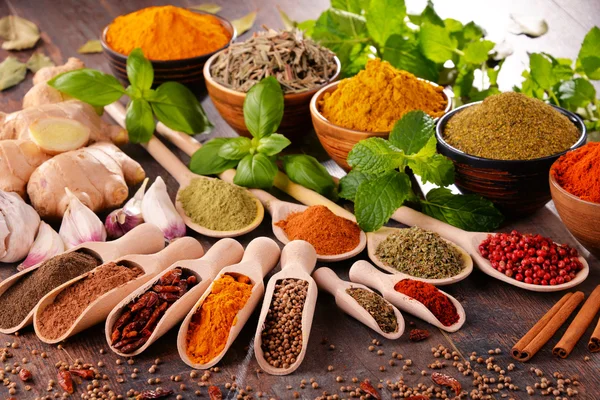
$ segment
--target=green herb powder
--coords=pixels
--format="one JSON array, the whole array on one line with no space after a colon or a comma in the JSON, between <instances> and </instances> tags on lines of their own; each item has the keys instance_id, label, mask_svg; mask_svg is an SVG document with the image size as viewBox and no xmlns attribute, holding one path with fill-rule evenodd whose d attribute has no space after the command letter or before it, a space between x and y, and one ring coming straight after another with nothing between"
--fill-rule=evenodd
<instances>
[{"instance_id":1,"label":"green herb powder","mask_svg":"<svg viewBox=\"0 0 600 400\"><path fill-rule=\"evenodd\" d=\"M375 320L381 330L385 333L389 333L396 332L398 328L397 319L393 308L388 301L379 295L366 289L358 288L348 288L345 292L357 301L359 305L365 309Z\"/></svg>"},{"instance_id":2,"label":"green herb powder","mask_svg":"<svg viewBox=\"0 0 600 400\"><path fill-rule=\"evenodd\" d=\"M238 230L246 227L253 222L257 214L257 206L254 199L247 190L232 184L216 179L208 179L198 178L191 181L189 185L179 193L178 198L187 216L195 223L211 230L224 231Z\"/></svg>"},{"instance_id":3,"label":"green herb powder","mask_svg":"<svg viewBox=\"0 0 600 400\"><path fill-rule=\"evenodd\" d=\"M460 252L452 245L447 242L436 233L424 230L418 227L402 229L389 235L378 246L375 254L383 263L399 271L415 277L429 279L440 279L455 276L463 270L464 264Z\"/></svg>"}]
</instances>

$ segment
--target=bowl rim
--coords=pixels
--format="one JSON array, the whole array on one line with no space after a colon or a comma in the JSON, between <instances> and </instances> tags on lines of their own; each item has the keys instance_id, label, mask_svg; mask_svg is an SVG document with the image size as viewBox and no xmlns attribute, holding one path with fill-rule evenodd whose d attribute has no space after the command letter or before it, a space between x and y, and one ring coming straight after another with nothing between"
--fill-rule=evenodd
<instances>
[{"instance_id":1,"label":"bowl rim","mask_svg":"<svg viewBox=\"0 0 600 400\"><path fill-rule=\"evenodd\" d=\"M169 60L155 60L149 59L150 62L158 66L168 66L172 63L179 62L201 62L205 59L229 47L237 38L238 33L234 25L227 19L221 16L203 11L184 7L180 7L198 14L209 15L217 18L226 29L231 32L231 38L225 45L211 52L204 54L188 58ZM103 28L100 40L103 49L114 57L127 59L128 55L123 54L116 51L109 46L106 40L106 36L109 28L116 18L115 18ZM140 11L142 8L132 12Z\"/></svg>"},{"instance_id":2,"label":"bowl rim","mask_svg":"<svg viewBox=\"0 0 600 400\"><path fill-rule=\"evenodd\" d=\"M588 205L592 207L600 209L600 203L597 203L582 199L579 197L569 192L561 186L555 178L552 173L552 169L558 161L557 159L552 165L549 174L549 181L551 187L555 187L561 194L570 199L583 204ZM553 201L555 196L552 196Z\"/></svg>"},{"instance_id":3,"label":"bowl rim","mask_svg":"<svg viewBox=\"0 0 600 400\"><path fill-rule=\"evenodd\" d=\"M211 56L206 62L203 68L203 74L206 81L215 86L227 94L241 98L246 96L247 92L241 92L226 87L214 79L211 74L210 69L213 62L220 54L222 52L227 50L227 48L223 48L211 55ZM305 96L308 94L313 94L319 91L333 83L337 83L341 72L341 63L337 55L334 55L334 60L336 64L336 73L325 83L315 88L301 92L295 93L284 93L284 97L301 96Z\"/></svg>"},{"instance_id":4,"label":"bowl rim","mask_svg":"<svg viewBox=\"0 0 600 400\"><path fill-rule=\"evenodd\" d=\"M491 162L500 164L506 166L514 166L526 162L536 162L553 161L557 158L565 154L569 151L575 150L585 144L587 137L587 130L583 121L577 114L558 106L549 104L551 106L569 119L576 127L580 133L580 135L576 142L569 148L558 153L533 159L521 160L504 160L481 157L469 154L452 146L445 141L443 137L442 130L445 126L450 118L459 112L469 107L481 104L484 100L466 104L452 110L441 117L438 121L435 128L435 134L438 144L448 149L448 150L469 160L480 163L487 163Z\"/></svg>"},{"instance_id":5,"label":"bowl rim","mask_svg":"<svg viewBox=\"0 0 600 400\"><path fill-rule=\"evenodd\" d=\"M332 87L338 85L341 81L332 82L320 89L312 98L310 104L310 108L311 114L318 118L322 122L340 129L348 133L360 135L381 136L389 135L392 131L362 131L348 128L335 124L324 117L317 107L317 101L324 93ZM442 116L434 119L436 121L444 117L448 113L452 111L453 93L447 88L444 87L442 92L448 102ZM416 78L437 87L442 87L434 82L421 78Z\"/></svg>"}]
</instances>

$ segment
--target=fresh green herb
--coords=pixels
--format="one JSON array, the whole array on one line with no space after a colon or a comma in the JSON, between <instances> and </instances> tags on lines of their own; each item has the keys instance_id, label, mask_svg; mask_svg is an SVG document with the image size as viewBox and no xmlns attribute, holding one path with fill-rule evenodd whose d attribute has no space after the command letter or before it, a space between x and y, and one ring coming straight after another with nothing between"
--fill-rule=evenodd
<instances>
[{"instance_id":1,"label":"fresh green herb","mask_svg":"<svg viewBox=\"0 0 600 400\"><path fill-rule=\"evenodd\" d=\"M60 91L89 104L95 107L102 107L117 101L125 94L131 99L127 108L126 125L131 143L137 143L148 142L154 133L154 117L170 128L190 134L204 133L212 127L196 97L189 89L180 83L172 82L166 82L158 86L155 90L151 89L154 79L154 73L152 65L145 57L140 48L133 50L128 57L126 68L130 85L125 89L114 76L91 69L80 69L63 73L50 80L48 84Z\"/></svg>"},{"instance_id":2,"label":"fresh green herb","mask_svg":"<svg viewBox=\"0 0 600 400\"><path fill-rule=\"evenodd\" d=\"M306 155L287 155L282 158L283 164L283 169L292 181L317 192L335 201L338 197L337 188L330 174L320 162L314 157Z\"/></svg>"},{"instance_id":3,"label":"fresh green herb","mask_svg":"<svg viewBox=\"0 0 600 400\"><path fill-rule=\"evenodd\" d=\"M27 68L26 64L19 61L14 57L10 56L0 63L0 91L4 90L17 84L24 80L27 73Z\"/></svg>"}]
</instances>

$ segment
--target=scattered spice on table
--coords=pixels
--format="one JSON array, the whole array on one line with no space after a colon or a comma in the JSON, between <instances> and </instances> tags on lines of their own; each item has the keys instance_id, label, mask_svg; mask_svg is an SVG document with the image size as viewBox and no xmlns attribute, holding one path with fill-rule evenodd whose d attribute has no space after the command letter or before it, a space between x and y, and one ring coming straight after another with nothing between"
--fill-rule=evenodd
<instances>
[{"instance_id":1,"label":"scattered spice on table","mask_svg":"<svg viewBox=\"0 0 600 400\"><path fill-rule=\"evenodd\" d=\"M388 62L375 59L367 61L366 68L353 77L341 81L334 92L325 94L322 101L318 105L320 111L325 118L336 125L355 130L373 132L389 132L397 121L407 112L415 110L421 110L433 117L439 117L443 115L448 102L443 92L443 88L432 84L420 79L408 72L396 69Z\"/></svg>"},{"instance_id":2,"label":"scattered spice on table","mask_svg":"<svg viewBox=\"0 0 600 400\"><path fill-rule=\"evenodd\" d=\"M416 227L396 230L385 238L377 247L375 254L383 263L401 272L418 278L435 279L447 278L458 275L464 269L464 263L460 252L452 245L445 241L439 234Z\"/></svg>"},{"instance_id":3,"label":"scattered spice on table","mask_svg":"<svg viewBox=\"0 0 600 400\"><path fill-rule=\"evenodd\" d=\"M235 324L239 311L243 309L252 293L253 285L250 279L246 275L228 273L213 282L211 292L205 299L200 307L192 317L186 339L186 352L189 358L195 363L204 364L212 360L222 352L226 345L230 331Z\"/></svg>"},{"instance_id":4,"label":"scattered spice on table","mask_svg":"<svg viewBox=\"0 0 600 400\"><path fill-rule=\"evenodd\" d=\"M551 174L559 185L568 192L584 200L596 203L600 203L600 143L596 142L591 142L578 149L568 152L559 158L552 167Z\"/></svg>"},{"instance_id":5,"label":"scattered spice on table","mask_svg":"<svg viewBox=\"0 0 600 400\"><path fill-rule=\"evenodd\" d=\"M256 202L249 192L245 189L218 179L210 179L198 178L192 180L189 185L180 192L178 198L187 216L195 223L209 229L219 231L227 231L238 230L246 227L254 221L258 211Z\"/></svg>"},{"instance_id":6,"label":"scattered spice on table","mask_svg":"<svg viewBox=\"0 0 600 400\"><path fill-rule=\"evenodd\" d=\"M107 292L128 282L138 277L144 273L143 269L136 265L120 265L113 262L108 262L93 270L85 277L60 292L53 302L44 309L37 321L39 332L44 338L55 339L67 332L84 310L92 303Z\"/></svg>"},{"instance_id":7,"label":"scattered spice on table","mask_svg":"<svg viewBox=\"0 0 600 400\"><path fill-rule=\"evenodd\" d=\"M106 40L109 47L120 54L127 55L136 48L141 48L148 59L153 60L177 60L195 57L211 53L222 48L228 44L232 36L218 18L212 15L196 13L183 8L172 6L158 6L145 8L116 18L109 26L106 36Z\"/></svg>"},{"instance_id":8,"label":"scattered spice on table","mask_svg":"<svg viewBox=\"0 0 600 400\"><path fill-rule=\"evenodd\" d=\"M454 378L448 375L436 372L431 375L433 382L439 385L446 386L450 387L454 392L456 396L459 396L462 390L461 384Z\"/></svg>"},{"instance_id":9,"label":"scattered spice on table","mask_svg":"<svg viewBox=\"0 0 600 400\"><path fill-rule=\"evenodd\" d=\"M422 303L426 308L430 310L437 319L445 326L451 326L459 321L460 317L454 304L447 296L434 286L425 282L408 279L403 279L395 284L394 289L398 292L402 293Z\"/></svg>"},{"instance_id":10,"label":"scattered spice on table","mask_svg":"<svg viewBox=\"0 0 600 400\"><path fill-rule=\"evenodd\" d=\"M412 329L409 333L409 340L413 342L417 342L422 341L427 339L430 335L429 331L422 329Z\"/></svg>"},{"instance_id":11,"label":"scattered spice on table","mask_svg":"<svg viewBox=\"0 0 600 400\"><path fill-rule=\"evenodd\" d=\"M488 97L480 104L467 107L453 115L448 121L443 133L444 140L452 146L470 155L497 160L527 160L551 156L567 150L578 141L580 133L574 124L565 116L551 106L538 99L531 98L521 93L506 92Z\"/></svg>"},{"instance_id":12,"label":"scattered spice on table","mask_svg":"<svg viewBox=\"0 0 600 400\"><path fill-rule=\"evenodd\" d=\"M319 255L334 255L346 253L356 248L360 241L361 230L355 222L336 215L326 207L321 205L307 207L306 211L289 214L285 220L277 221L275 225L282 228L289 240L304 240L310 243Z\"/></svg>"},{"instance_id":13,"label":"scattered spice on table","mask_svg":"<svg viewBox=\"0 0 600 400\"><path fill-rule=\"evenodd\" d=\"M479 253L490 262L492 267L507 276L529 284L542 285L555 285L570 282L583 267L577 250L565 244L557 244L550 238L537 234L523 234L514 230L509 233L503 233L489 234L479 246Z\"/></svg>"},{"instance_id":14,"label":"scattered spice on table","mask_svg":"<svg viewBox=\"0 0 600 400\"><path fill-rule=\"evenodd\" d=\"M350 296L373 317L381 330L385 333L392 333L397 331L398 327L397 319L393 308L391 304L381 296L367 289L350 287L346 291Z\"/></svg>"},{"instance_id":15,"label":"scattered spice on table","mask_svg":"<svg viewBox=\"0 0 600 400\"><path fill-rule=\"evenodd\" d=\"M102 261L91 255L80 252L71 252L56 256L46 261L38 268L22 277L0 296L0 303L4 306L0 307L0 327L5 329L14 327L21 323L42 298L50 291L68 281L97 267Z\"/></svg>"},{"instance_id":16,"label":"scattered spice on table","mask_svg":"<svg viewBox=\"0 0 600 400\"><path fill-rule=\"evenodd\" d=\"M295 363L304 345L302 337L302 316L308 290L308 282L301 279L288 278L278 281L275 285L272 301L266 317L263 330L261 335L262 341L261 347L264 353L265 360L274 367L287 369Z\"/></svg>"},{"instance_id":17,"label":"scattered spice on table","mask_svg":"<svg viewBox=\"0 0 600 400\"><path fill-rule=\"evenodd\" d=\"M247 92L251 87L262 79L269 76L275 76L281 85L283 93L298 93L314 89L327 83L337 73L337 66L334 53L316 43L311 39L304 37L304 33L296 28L290 31L277 31L270 28L265 31L256 33L248 40L234 43L215 58L211 66L211 75L215 81L228 88L241 92Z\"/></svg>"}]
</instances>

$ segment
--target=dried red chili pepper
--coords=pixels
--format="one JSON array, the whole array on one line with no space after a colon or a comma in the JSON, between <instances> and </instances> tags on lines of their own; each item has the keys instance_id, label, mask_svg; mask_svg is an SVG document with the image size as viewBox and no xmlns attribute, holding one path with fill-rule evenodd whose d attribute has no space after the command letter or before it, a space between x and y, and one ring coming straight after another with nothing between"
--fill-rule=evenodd
<instances>
[{"instance_id":1,"label":"dried red chili pepper","mask_svg":"<svg viewBox=\"0 0 600 400\"><path fill-rule=\"evenodd\" d=\"M145 400L160 399L168 396L172 394L174 392L171 390L165 390L161 388L159 388L155 390L146 390L141 392L136 398L136 400Z\"/></svg>"},{"instance_id":2,"label":"dried red chili pepper","mask_svg":"<svg viewBox=\"0 0 600 400\"><path fill-rule=\"evenodd\" d=\"M21 381L25 382L31 379L32 375L32 374L29 370L22 368L19 372L19 377L21 380Z\"/></svg>"},{"instance_id":3,"label":"dried red chili pepper","mask_svg":"<svg viewBox=\"0 0 600 400\"><path fill-rule=\"evenodd\" d=\"M70 372L66 370L59 370L58 373L58 383L62 389L66 392L70 394L74 394L74 389L72 377Z\"/></svg>"},{"instance_id":4,"label":"dried red chili pepper","mask_svg":"<svg viewBox=\"0 0 600 400\"><path fill-rule=\"evenodd\" d=\"M450 376L435 372L431 376L433 382L439 385L451 387L450 388L454 391L457 396L461 393L462 389L461 384L454 378Z\"/></svg>"},{"instance_id":5,"label":"dried red chili pepper","mask_svg":"<svg viewBox=\"0 0 600 400\"><path fill-rule=\"evenodd\" d=\"M95 373L93 370L89 369L71 369L69 372L73 375L77 376L83 379L89 380L93 380L95 377Z\"/></svg>"},{"instance_id":6,"label":"dried red chili pepper","mask_svg":"<svg viewBox=\"0 0 600 400\"><path fill-rule=\"evenodd\" d=\"M371 395L374 399L379 400L381 400L380 394L378 392L372 385L368 379L365 379L364 381L360 383L360 388L367 394Z\"/></svg>"},{"instance_id":7,"label":"dried red chili pepper","mask_svg":"<svg viewBox=\"0 0 600 400\"><path fill-rule=\"evenodd\" d=\"M223 397L222 396L221 390L216 386L209 386L208 391L209 396L210 400L222 400Z\"/></svg>"},{"instance_id":8,"label":"dried red chili pepper","mask_svg":"<svg viewBox=\"0 0 600 400\"><path fill-rule=\"evenodd\" d=\"M429 400L430 398L426 396L422 395L414 395L416 396L412 396L404 400Z\"/></svg>"},{"instance_id":9,"label":"dried red chili pepper","mask_svg":"<svg viewBox=\"0 0 600 400\"><path fill-rule=\"evenodd\" d=\"M421 329L412 329L409 334L409 340L414 342L418 342L427 339L430 335L429 331Z\"/></svg>"}]
</instances>

